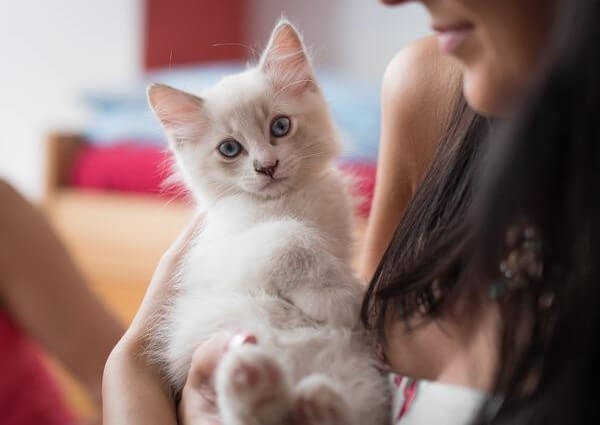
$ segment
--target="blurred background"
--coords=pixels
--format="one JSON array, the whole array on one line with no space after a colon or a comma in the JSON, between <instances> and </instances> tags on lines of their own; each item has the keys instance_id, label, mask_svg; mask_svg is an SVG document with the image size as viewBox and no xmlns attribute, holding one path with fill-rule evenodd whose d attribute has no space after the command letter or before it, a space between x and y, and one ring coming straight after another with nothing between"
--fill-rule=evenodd
<instances>
[{"instance_id":1,"label":"blurred background","mask_svg":"<svg viewBox=\"0 0 600 425\"><path fill-rule=\"evenodd\" d=\"M146 106L145 86L153 80L189 90L199 90L217 81L221 76L241 69L261 52L277 19L284 14L300 29L313 56L318 77L342 134L344 150L341 166L362 179L358 189L364 200L357 212L363 220L367 217L374 184L379 130L379 86L386 64L402 46L428 33L428 20L422 8L412 5L389 9L373 0L53 0L0 1L0 176L42 207L52 225L69 250L93 290L126 325L137 308L158 259L190 216L191 206L175 192L161 188L168 158L162 133ZM69 402L83 417L94 418L97 414L79 385L55 365Z\"/></svg>"},{"instance_id":2,"label":"blurred background","mask_svg":"<svg viewBox=\"0 0 600 425\"><path fill-rule=\"evenodd\" d=\"M122 87L135 82L152 66L166 65L169 61L168 50L161 50L151 59L146 57L149 40L159 43L162 33L152 34L148 27L149 7L187 9L186 25L197 25L198 34L210 34L212 27L218 29L210 40L198 38L183 40L171 35L178 43L171 46L174 62L184 60L188 63L205 59L186 55L195 46L198 52L223 49L212 44L227 42L243 43L258 49L262 47L278 17L283 13L301 28L308 45L312 47L317 67L326 66L367 80L375 85L379 83L385 64L399 47L427 32L427 21L424 13L416 4L398 8L386 8L374 0L258 0L236 1L183 0L167 1L121 0L57 0L50 2L38 0L1 1L0 6L0 49L3 58L0 70L0 121L2 125L0 148L0 176L9 180L31 197L39 199L43 194L44 158L44 137L50 129L84 129L88 112L81 96L87 91ZM237 9L230 20L212 21L207 6L218 2L224 10ZM173 22L172 30L183 29ZM241 50L236 53L242 55L248 53Z\"/></svg>"}]
</instances>

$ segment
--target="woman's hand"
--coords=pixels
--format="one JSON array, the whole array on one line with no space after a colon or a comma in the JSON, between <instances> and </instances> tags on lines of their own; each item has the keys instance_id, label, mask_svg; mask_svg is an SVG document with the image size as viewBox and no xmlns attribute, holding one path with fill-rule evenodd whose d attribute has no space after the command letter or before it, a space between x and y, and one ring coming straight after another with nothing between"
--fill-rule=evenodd
<instances>
[{"instance_id":1,"label":"woman's hand","mask_svg":"<svg viewBox=\"0 0 600 425\"><path fill-rule=\"evenodd\" d=\"M228 334L218 334L201 345L194 352L186 383L183 389L181 400L178 407L179 425L221 425L216 404L216 395L213 383L213 376L220 360L228 349L238 347L244 344L256 344L256 339L253 335L239 334L232 336Z\"/></svg>"},{"instance_id":2,"label":"woman's hand","mask_svg":"<svg viewBox=\"0 0 600 425\"><path fill-rule=\"evenodd\" d=\"M178 265L183 256L188 250L194 238L202 228L202 219L198 216L165 253L159 263L135 318L129 328L110 354L104 370L102 393L103 393L103 423L107 425L116 424L173 425L177 424L175 403L171 396L171 392L164 383L157 367L148 360L144 354L147 346L150 327L166 300L171 296L173 289L173 279Z\"/></svg>"}]
</instances>

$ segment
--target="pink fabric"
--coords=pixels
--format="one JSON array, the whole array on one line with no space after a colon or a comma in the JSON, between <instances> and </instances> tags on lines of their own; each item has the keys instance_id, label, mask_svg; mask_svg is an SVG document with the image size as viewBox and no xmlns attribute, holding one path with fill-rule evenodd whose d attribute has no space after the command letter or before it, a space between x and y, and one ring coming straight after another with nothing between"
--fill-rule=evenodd
<instances>
[{"instance_id":1,"label":"pink fabric","mask_svg":"<svg viewBox=\"0 0 600 425\"><path fill-rule=\"evenodd\" d=\"M70 178L70 185L82 188L100 190L111 190L161 195L170 199L180 197L183 191L178 187L162 188L162 183L169 174L170 155L164 150L154 146L142 145L138 142L132 141L121 141L114 145L108 146L86 146L78 152L74 160ZM346 161L341 164L343 170L356 177L356 193L361 199L358 208L358 213L363 216L367 216L370 210L375 182L376 163L372 162L350 162Z\"/></svg>"},{"instance_id":2,"label":"pink fabric","mask_svg":"<svg viewBox=\"0 0 600 425\"><path fill-rule=\"evenodd\" d=\"M0 309L0 425L69 425L75 423L74 418L67 409L63 401L59 390L42 361L36 348L32 343L11 320L7 313Z\"/></svg>"},{"instance_id":3,"label":"pink fabric","mask_svg":"<svg viewBox=\"0 0 600 425\"><path fill-rule=\"evenodd\" d=\"M359 202L357 208L357 212L360 216L367 217L369 215L374 195L376 172L376 162L360 161L345 161L347 162L342 162L340 166L342 170L354 178L355 183L354 190L354 194L358 196Z\"/></svg>"},{"instance_id":4,"label":"pink fabric","mask_svg":"<svg viewBox=\"0 0 600 425\"><path fill-rule=\"evenodd\" d=\"M146 146L137 144L133 141L119 141L114 146L98 147L89 145L78 151L75 157L71 171L70 183L74 186L91 189L125 191L132 192L162 194L172 196L161 188L161 184L169 174L170 154L164 150L154 146Z\"/></svg>"}]
</instances>

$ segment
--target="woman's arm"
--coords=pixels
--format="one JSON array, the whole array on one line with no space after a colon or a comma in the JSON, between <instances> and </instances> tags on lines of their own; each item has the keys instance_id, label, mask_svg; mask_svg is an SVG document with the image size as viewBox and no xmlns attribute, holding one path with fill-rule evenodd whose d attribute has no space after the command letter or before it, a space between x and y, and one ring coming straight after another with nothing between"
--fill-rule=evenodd
<instances>
[{"instance_id":1,"label":"woman's arm","mask_svg":"<svg viewBox=\"0 0 600 425\"><path fill-rule=\"evenodd\" d=\"M361 275L366 281L371 278L407 206L432 159L439 141L443 135L460 82L460 72L452 60L440 54L436 40L430 37L413 43L398 53L387 66L382 85L382 114L380 146L375 193L361 255L360 270Z\"/></svg>"},{"instance_id":2,"label":"woman's arm","mask_svg":"<svg viewBox=\"0 0 600 425\"><path fill-rule=\"evenodd\" d=\"M101 376L106 358L122 333L122 327L89 290L65 249L51 229L42 214L5 182L0 179L0 303L23 329L52 354L83 383L99 404L101 391Z\"/></svg>"}]
</instances>

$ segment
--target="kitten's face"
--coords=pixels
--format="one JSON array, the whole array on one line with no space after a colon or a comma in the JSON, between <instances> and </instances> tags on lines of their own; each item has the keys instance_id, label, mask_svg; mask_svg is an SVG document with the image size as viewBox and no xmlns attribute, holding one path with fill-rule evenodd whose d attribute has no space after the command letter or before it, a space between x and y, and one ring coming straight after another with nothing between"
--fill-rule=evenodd
<instances>
[{"instance_id":1,"label":"kitten's face","mask_svg":"<svg viewBox=\"0 0 600 425\"><path fill-rule=\"evenodd\" d=\"M234 193L245 192L261 198L275 198L302 186L325 169L338 152L339 146L327 106L316 84L310 64L299 36L290 24L283 22L276 27L258 67L226 78L198 97L165 86L155 85L149 88L150 103L165 128L174 149L177 162L187 184L197 196L211 200Z\"/></svg>"}]
</instances>

